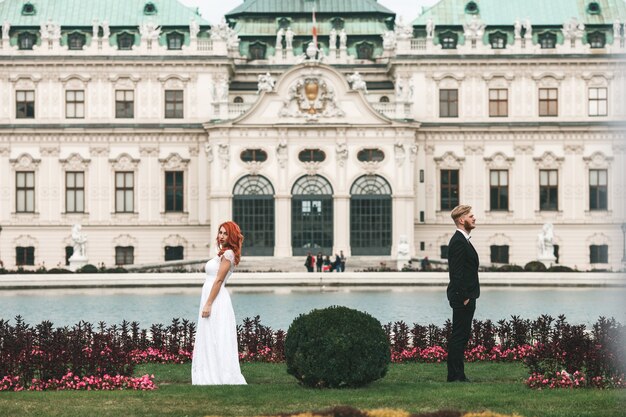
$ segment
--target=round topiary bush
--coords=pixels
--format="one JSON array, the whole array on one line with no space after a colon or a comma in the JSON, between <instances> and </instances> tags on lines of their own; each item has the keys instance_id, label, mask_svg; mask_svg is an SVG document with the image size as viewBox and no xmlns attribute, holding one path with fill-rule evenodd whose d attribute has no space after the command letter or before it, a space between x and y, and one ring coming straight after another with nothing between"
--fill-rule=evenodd
<instances>
[{"instance_id":1,"label":"round topiary bush","mask_svg":"<svg viewBox=\"0 0 626 417\"><path fill-rule=\"evenodd\" d=\"M385 376L390 362L390 347L389 342L380 322L368 314L344 307L334 306L301 315L294 320L288 330L285 342L285 354L288 373L296 377L302 384L312 387L359 387L370 383Z\"/></svg>"},{"instance_id":2,"label":"round topiary bush","mask_svg":"<svg viewBox=\"0 0 626 417\"><path fill-rule=\"evenodd\" d=\"M532 261L527 263L524 267L524 271L531 272L545 272L547 269L545 265L541 262L537 261Z\"/></svg>"},{"instance_id":3,"label":"round topiary bush","mask_svg":"<svg viewBox=\"0 0 626 417\"><path fill-rule=\"evenodd\" d=\"M99 272L98 268L94 265L90 264L87 264L77 270L78 273L97 273Z\"/></svg>"},{"instance_id":4,"label":"round topiary bush","mask_svg":"<svg viewBox=\"0 0 626 417\"><path fill-rule=\"evenodd\" d=\"M512 264L507 264L501 266L497 268L497 271L502 272L523 272L524 270L521 266Z\"/></svg>"},{"instance_id":5,"label":"round topiary bush","mask_svg":"<svg viewBox=\"0 0 626 417\"><path fill-rule=\"evenodd\" d=\"M547 269L548 272L573 272L575 271L571 268L567 266L563 265L554 265Z\"/></svg>"}]
</instances>

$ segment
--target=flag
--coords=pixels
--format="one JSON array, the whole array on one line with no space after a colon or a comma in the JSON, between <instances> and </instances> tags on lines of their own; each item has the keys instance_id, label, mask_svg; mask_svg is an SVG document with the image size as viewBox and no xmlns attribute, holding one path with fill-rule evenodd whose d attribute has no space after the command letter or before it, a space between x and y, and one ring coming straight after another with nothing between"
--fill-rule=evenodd
<instances>
[{"instance_id":1,"label":"flag","mask_svg":"<svg viewBox=\"0 0 626 417\"><path fill-rule=\"evenodd\" d=\"M317 48L318 44L317 39L316 17L315 16L315 6L313 6L312 13L312 31L313 41L316 48Z\"/></svg>"}]
</instances>

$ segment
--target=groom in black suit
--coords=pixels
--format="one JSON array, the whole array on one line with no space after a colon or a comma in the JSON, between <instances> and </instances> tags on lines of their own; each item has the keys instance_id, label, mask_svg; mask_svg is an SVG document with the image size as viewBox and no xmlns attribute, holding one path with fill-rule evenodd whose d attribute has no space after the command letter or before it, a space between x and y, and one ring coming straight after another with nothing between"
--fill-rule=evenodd
<instances>
[{"instance_id":1,"label":"groom in black suit","mask_svg":"<svg viewBox=\"0 0 626 417\"><path fill-rule=\"evenodd\" d=\"M479 258L476 251L470 242L470 231L475 228L476 221L471 206L461 205L454 208L451 213L457 229L450 241L448 249L449 283L447 290L447 297L453 310L452 333L448 341L447 378L448 382L458 381L463 382L469 382L464 371L464 351L470 338L472 322L476 305L476 300L480 294L480 289L478 277Z\"/></svg>"}]
</instances>

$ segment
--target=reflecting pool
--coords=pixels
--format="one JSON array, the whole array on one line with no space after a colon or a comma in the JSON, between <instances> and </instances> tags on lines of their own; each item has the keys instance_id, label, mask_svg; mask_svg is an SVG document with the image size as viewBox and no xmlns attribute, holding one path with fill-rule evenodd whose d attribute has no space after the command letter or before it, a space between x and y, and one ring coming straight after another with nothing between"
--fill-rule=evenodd
<instances>
[{"instance_id":1,"label":"reflecting pool","mask_svg":"<svg viewBox=\"0 0 626 417\"><path fill-rule=\"evenodd\" d=\"M196 321L201 287L193 288L76 289L48 290L20 290L0 291L0 318L13 320L16 315L21 315L27 323L34 324L50 319L56 326L72 325L82 320L94 323L103 321L109 324L119 323L123 320L138 321L143 328L155 323L168 324L174 317ZM280 288L261 289L236 287L230 289L238 323L245 317L260 316L262 323L273 328L286 330L294 318L315 308L339 305L366 311L384 323L401 320L411 323L442 325L452 315L445 294L445 287L334 288L330 289ZM557 316L564 313L570 323L591 325L599 316L614 317L622 323L626 323L626 288L500 288L489 287L481 289L481 296L477 303L475 319L496 321L515 315L533 320L542 314Z\"/></svg>"}]
</instances>

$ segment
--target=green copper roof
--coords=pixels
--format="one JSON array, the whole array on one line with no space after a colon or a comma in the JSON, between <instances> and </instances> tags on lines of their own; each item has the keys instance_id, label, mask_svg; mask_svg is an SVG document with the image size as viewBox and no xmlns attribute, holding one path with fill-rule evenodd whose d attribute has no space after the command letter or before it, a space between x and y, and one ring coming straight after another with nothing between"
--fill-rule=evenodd
<instances>
[{"instance_id":1,"label":"green copper roof","mask_svg":"<svg viewBox=\"0 0 626 417\"><path fill-rule=\"evenodd\" d=\"M234 28L240 37L253 36L275 36L277 31L277 25L275 19L256 19L253 21L247 21L242 19L236 21ZM344 27L349 36L362 35L380 35L388 29L384 22L370 19L361 19L355 18L346 21ZM310 19L293 19L289 26L294 32L296 36L311 36L312 32L312 23ZM328 35L332 28L331 22L325 20L321 21L317 19L317 31L318 35Z\"/></svg>"},{"instance_id":2,"label":"green copper roof","mask_svg":"<svg viewBox=\"0 0 626 417\"><path fill-rule=\"evenodd\" d=\"M429 18L438 26L447 25L458 26L472 19L473 15L466 12L466 5L472 1L478 6L479 18L489 26L511 26L517 20L523 21L528 18L533 26L560 26L574 17L586 25L603 24L611 24L617 19L623 22L626 18L626 5L624 0L472 0L442 0L427 10L411 23L415 26L425 25ZM598 3L600 10L596 15L588 11L590 3Z\"/></svg>"},{"instance_id":3,"label":"green copper roof","mask_svg":"<svg viewBox=\"0 0 626 417\"><path fill-rule=\"evenodd\" d=\"M380 13L394 15L396 14L380 4L375 0L273 0L245 0L242 4L225 15L231 17L242 14L264 14L291 15L301 13L310 14L314 5L317 14L332 13L340 14L347 13Z\"/></svg>"},{"instance_id":4,"label":"green copper roof","mask_svg":"<svg viewBox=\"0 0 626 417\"><path fill-rule=\"evenodd\" d=\"M195 9L185 6L177 0L33 0L29 2L24 0L5 0L0 3L0 22L8 21L13 27L20 26L38 26L49 19L64 26L91 26L94 18L101 22L106 20L111 27L120 26L137 26L141 23L148 21L164 26L188 26L192 17L202 26L208 26L209 22L201 18ZM35 14L27 15L22 14L23 6L27 3L34 5ZM144 10L147 3L152 3L156 9L156 13L145 15Z\"/></svg>"}]
</instances>

